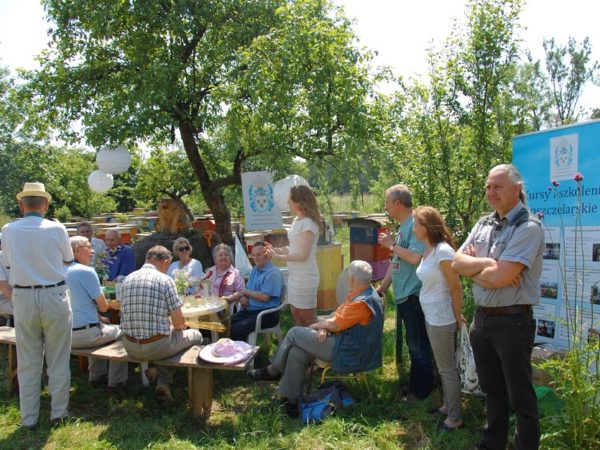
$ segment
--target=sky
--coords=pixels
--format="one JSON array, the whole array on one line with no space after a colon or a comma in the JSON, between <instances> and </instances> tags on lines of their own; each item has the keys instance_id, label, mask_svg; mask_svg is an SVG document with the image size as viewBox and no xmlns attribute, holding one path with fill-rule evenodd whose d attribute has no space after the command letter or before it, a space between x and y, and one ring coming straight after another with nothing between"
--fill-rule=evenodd
<instances>
[{"instance_id":1,"label":"sky","mask_svg":"<svg viewBox=\"0 0 600 450\"><path fill-rule=\"evenodd\" d=\"M467 0L334 0L334 3L343 7L347 16L355 21L354 28L362 44L377 53L375 64L393 67L394 73L408 78L419 75L426 76L426 50L432 43L439 48L452 29L453 18L464 22ZM588 35L592 45L594 60L600 60L600 2L595 0L530 0L524 5L520 20L525 29L522 35L524 42L522 47L530 50L535 58L543 58L543 38L553 37L560 43L565 43L570 35L580 41ZM37 67L33 57L46 46L48 25L44 18L44 12L38 0L0 0L0 64L15 69L19 67L30 69ZM590 85L585 88L583 102L585 106L597 106L600 102L600 87Z\"/></svg>"}]
</instances>

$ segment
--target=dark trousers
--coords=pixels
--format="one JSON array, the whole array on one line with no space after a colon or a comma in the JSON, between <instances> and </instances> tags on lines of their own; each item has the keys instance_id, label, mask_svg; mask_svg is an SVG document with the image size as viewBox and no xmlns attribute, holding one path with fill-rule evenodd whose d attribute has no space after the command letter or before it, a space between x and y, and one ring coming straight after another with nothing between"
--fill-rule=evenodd
<instances>
[{"instance_id":1,"label":"dark trousers","mask_svg":"<svg viewBox=\"0 0 600 450\"><path fill-rule=\"evenodd\" d=\"M420 398L424 398L428 396L432 390L433 386L433 371L432 352L426 328L424 315L417 295L410 295L405 302L397 305L396 320L396 362L399 367L402 363L402 342L403 322L406 329L406 340L410 358L410 366L409 387L410 391Z\"/></svg>"},{"instance_id":2,"label":"dark trousers","mask_svg":"<svg viewBox=\"0 0 600 450\"><path fill-rule=\"evenodd\" d=\"M485 448L502 450L506 449L509 423L510 407L516 412L516 426L515 449L520 450L538 449L540 433L537 401L532 382L531 356L535 331L535 323L531 312L500 315L486 315L481 312L476 312L470 335L478 375L482 389L487 395L487 418L488 426L484 433L482 444Z\"/></svg>"},{"instance_id":3,"label":"dark trousers","mask_svg":"<svg viewBox=\"0 0 600 450\"><path fill-rule=\"evenodd\" d=\"M249 334L255 330L257 317L261 310L253 310L249 311L246 309L242 309L231 316L231 323L230 338L233 340L246 340ZM264 315L261 322L261 329L273 327L279 322L279 311Z\"/></svg>"}]
</instances>

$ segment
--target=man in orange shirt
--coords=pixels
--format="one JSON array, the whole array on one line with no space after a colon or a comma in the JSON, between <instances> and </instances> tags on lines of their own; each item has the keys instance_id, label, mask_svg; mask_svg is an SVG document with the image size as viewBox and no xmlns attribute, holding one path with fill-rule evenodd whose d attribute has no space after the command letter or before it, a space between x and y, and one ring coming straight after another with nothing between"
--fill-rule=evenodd
<instances>
[{"instance_id":1,"label":"man in orange shirt","mask_svg":"<svg viewBox=\"0 0 600 450\"><path fill-rule=\"evenodd\" d=\"M372 268L366 261L352 261L348 269L348 283L350 292L345 302L339 306L331 318L311 324L309 327L293 327L288 333L267 367L248 371L249 376L256 381L273 381L281 379L279 391L283 397L282 402L288 415L293 418L298 416L297 404L302 391L306 370L315 358L332 363L333 372L341 373L371 370L381 366L381 356L383 321L383 307L379 297L371 284Z\"/></svg>"}]
</instances>

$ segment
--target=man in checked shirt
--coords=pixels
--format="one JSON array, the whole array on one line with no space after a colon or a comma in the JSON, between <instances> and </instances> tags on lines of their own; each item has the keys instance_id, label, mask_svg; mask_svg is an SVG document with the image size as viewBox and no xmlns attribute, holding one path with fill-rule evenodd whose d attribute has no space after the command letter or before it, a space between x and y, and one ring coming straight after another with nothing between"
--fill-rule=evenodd
<instances>
[{"instance_id":1,"label":"man in checked shirt","mask_svg":"<svg viewBox=\"0 0 600 450\"><path fill-rule=\"evenodd\" d=\"M163 246L154 246L148 250L144 266L127 276L123 282L121 290L121 327L124 333L124 346L128 354L137 359L152 361L164 359L204 340L199 330L186 329L185 320L181 311L182 303L177 295L175 281L165 274L172 260L172 253ZM156 370L158 374L156 392L159 399L172 400L170 388L175 367L156 366Z\"/></svg>"}]
</instances>

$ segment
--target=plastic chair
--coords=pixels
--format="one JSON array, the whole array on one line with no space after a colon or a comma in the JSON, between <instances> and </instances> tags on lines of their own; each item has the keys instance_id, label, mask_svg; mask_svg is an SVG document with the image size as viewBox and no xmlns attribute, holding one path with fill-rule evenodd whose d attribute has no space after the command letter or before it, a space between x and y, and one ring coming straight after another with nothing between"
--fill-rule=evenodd
<instances>
[{"instance_id":1,"label":"plastic chair","mask_svg":"<svg viewBox=\"0 0 600 450\"><path fill-rule=\"evenodd\" d=\"M284 284L283 286L280 298L280 306L262 311L258 314L256 322L255 330L248 335L247 343L256 347L257 337L259 333L269 336L272 334L276 335L278 342L282 340L282 335L281 328L279 323L273 327L261 329L262 319L264 315L280 311L287 305L287 288ZM250 364L250 368L254 368L254 358Z\"/></svg>"}]
</instances>

